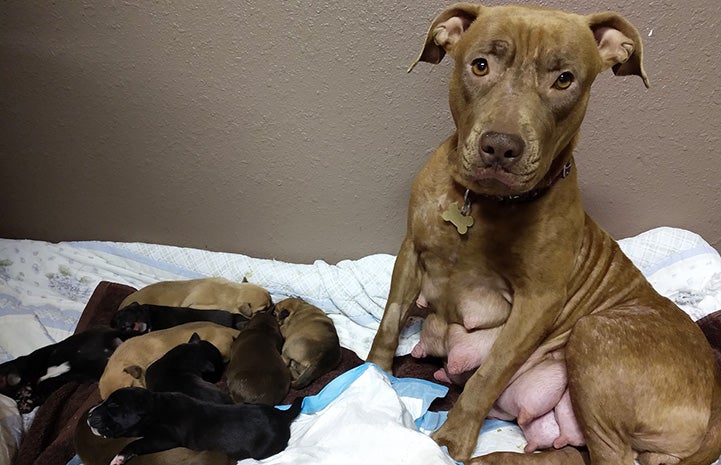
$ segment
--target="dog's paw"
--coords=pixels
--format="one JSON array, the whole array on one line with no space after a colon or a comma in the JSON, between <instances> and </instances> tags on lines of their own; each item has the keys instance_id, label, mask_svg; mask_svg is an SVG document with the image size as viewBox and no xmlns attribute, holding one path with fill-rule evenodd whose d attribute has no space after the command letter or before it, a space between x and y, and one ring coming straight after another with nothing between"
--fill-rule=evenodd
<instances>
[{"instance_id":1,"label":"dog's paw","mask_svg":"<svg viewBox=\"0 0 721 465\"><path fill-rule=\"evenodd\" d=\"M126 457L122 455L116 455L112 460L110 463L110 465L122 465L126 463Z\"/></svg>"},{"instance_id":2,"label":"dog's paw","mask_svg":"<svg viewBox=\"0 0 721 465\"><path fill-rule=\"evenodd\" d=\"M477 440L477 434L472 434L473 427L468 427L456 428L450 423L451 417L437 430L430 436L438 445L447 447L449 453L455 461L465 462L469 459L475 447Z\"/></svg>"}]
</instances>

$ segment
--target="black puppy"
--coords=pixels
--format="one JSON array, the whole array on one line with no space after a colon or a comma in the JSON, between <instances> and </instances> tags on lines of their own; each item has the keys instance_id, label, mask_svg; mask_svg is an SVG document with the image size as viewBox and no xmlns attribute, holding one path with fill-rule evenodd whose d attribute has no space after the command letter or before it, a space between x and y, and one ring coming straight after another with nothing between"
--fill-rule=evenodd
<instances>
[{"instance_id":1,"label":"black puppy","mask_svg":"<svg viewBox=\"0 0 721 465\"><path fill-rule=\"evenodd\" d=\"M0 365L0 393L15 399L21 413L26 413L44 402L50 394L69 381L99 380L111 355L123 341L140 333L113 329L106 326L100 326L70 336L62 341L38 349L27 355L21 356Z\"/></svg>"},{"instance_id":2,"label":"black puppy","mask_svg":"<svg viewBox=\"0 0 721 465\"><path fill-rule=\"evenodd\" d=\"M222 310L204 310L185 307L177 307L147 304L140 304L134 302L116 312L111 321L112 327L128 331L138 331L142 333L156 330L165 329L186 323L200 321L209 321L220 325L237 329L243 328L249 319L243 315Z\"/></svg>"},{"instance_id":3,"label":"black puppy","mask_svg":"<svg viewBox=\"0 0 721 465\"><path fill-rule=\"evenodd\" d=\"M157 392L181 392L197 399L211 402L233 404L232 398L215 385L223 376L225 365L221 352L209 341L202 340L197 333L193 333L188 343L178 345L147 367L145 374L145 381L147 389Z\"/></svg>"},{"instance_id":4,"label":"black puppy","mask_svg":"<svg viewBox=\"0 0 721 465\"><path fill-rule=\"evenodd\" d=\"M184 394L152 392L142 388L131 387L116 390L102 403L90 410L88 414L87 424L96 435L114 438L121 437L140 437L126 446L111 460L111 465L121 465L136 456L182 447L197 451L209 450L222 452L236 460L248 458L261 459L269 457L286 449L290 435L290 425L300 412L303 398L296 399L288 410L280 410L268 405L240 404L226 405L200 401Z\"/></svg>"}]
</instances>

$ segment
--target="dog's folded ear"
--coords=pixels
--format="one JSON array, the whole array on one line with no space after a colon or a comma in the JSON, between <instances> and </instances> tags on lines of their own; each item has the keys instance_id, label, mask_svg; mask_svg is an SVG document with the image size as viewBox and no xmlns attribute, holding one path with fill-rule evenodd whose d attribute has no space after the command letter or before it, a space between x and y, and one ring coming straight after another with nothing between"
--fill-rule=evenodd
<instances>
[{"instance_id":1,"label":"dog's folded ear","mask_svg":"<svg viewBox=\"0 0 721 465\"><path fill-rule=\"evenodd\" d=\"M418 57L409 68L408 72L412 71L416 64L421 61L436 64L440 62L445 55L458 41L462 33L466 31L470 25L477 17L483 6L471 3L456 3L443 10L433 21L427 33L424 46Z\"/></svg>"},{"instance_id":2,"label":"dog's folded ear","mask_svg":"<svg viewBox=\"0 0 721 465\"><path fill-rule=\"evenodd\" d=\"M613 12L604 12L587 16L589 26L594 34L601 58L607 68L612 68L614 74L619 76L628 75L636 75L641 77L646 87L649 87L649 81L643 66L642 58L643 50L641 38L637 29L620 14Z\"/></svg>"},{"instance_id":3,"label":"dog's folded ear","mask_svg":"<svg viewBox=\"0 0 721 465\"><path fill-rule=\"evenodd\" d=\"M140 366L136 365L132 365L124 368L123 371L131 376L136 379L140 379L141 378L143 369Z\"/></svg>"}]
</instances>

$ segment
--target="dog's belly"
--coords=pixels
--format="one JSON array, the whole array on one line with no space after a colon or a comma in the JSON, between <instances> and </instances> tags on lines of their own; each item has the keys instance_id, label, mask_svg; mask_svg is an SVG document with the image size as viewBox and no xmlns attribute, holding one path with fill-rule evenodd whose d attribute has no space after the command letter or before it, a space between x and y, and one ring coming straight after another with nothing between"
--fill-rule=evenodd
<instances>
[{"instance_id":1,"label":"dog's belly","mask_svg":"<svg viewBox=\"0 0 721 465\"><path fill-rule=\"evenodd\" d=\"M462 385L487 358L511 311L512 295L499 279L477 276L471 279L458 275L436 281L426 274L423 278L423 285L417 304L430 312L424 325L419 342L411 354L416 357L431 355L445 358L445 367L437 371L434 376L439 381ZM518 420L528 441L527 452L552 446L561 447L566 444L581 445L585 442L572 411L567 394L567 376L563 346L552 351L543 345L521 367L498 399L490 415L505 420Z\"/></svg>"}]
</instances>

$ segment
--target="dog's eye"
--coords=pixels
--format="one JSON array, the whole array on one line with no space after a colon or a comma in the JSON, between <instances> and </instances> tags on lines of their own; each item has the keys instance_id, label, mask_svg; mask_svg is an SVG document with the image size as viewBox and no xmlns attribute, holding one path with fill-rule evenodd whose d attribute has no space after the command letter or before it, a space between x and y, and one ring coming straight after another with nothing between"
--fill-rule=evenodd
<instances>
[{"instance_id":1,"label":"dog's eye","mask_svg":"<svg viewBox=\"0 0 721 465\"><path fill-rule=\"evenodd\" d=\"M568 89L575 79L573 74L569 72L562 72L556 80L553 85L556 89L563 90Z\"/></svg>"},{"instance_id":2,"label":"dog's eye","mask_svg":"<svg viewBox=\"0 0 721 465\"><path fill-rule=\"evenodd\" d=\"M489 68L488 61L484 58L476 58L471 63L471 68L473 73L478 76L484 76L489 73Z\"/></svg>"}]
</instances>

